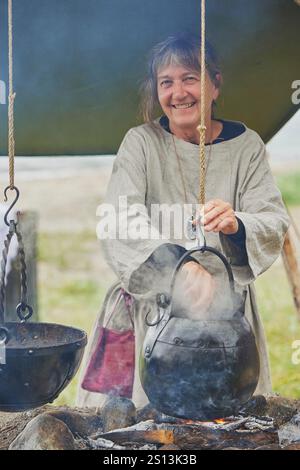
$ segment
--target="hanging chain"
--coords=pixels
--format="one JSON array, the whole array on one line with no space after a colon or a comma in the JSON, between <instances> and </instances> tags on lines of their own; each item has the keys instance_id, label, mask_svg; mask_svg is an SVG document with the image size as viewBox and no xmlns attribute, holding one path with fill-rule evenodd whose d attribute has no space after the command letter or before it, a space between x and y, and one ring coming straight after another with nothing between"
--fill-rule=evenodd
<instances>
[{"instance_id":1,"label":"hanging chain","mask_svg":"<svg viewBox=\"0 0 300 470\"><path fill-rule=\"evenodd\" d=\"M5 323L5 318L5 313L4 315L5 309L4 305L5 299L5 282L6 268L9 248L11 240L13 236L14 232L12 228L12 224L11 224L5 240L4 241L4 247L2 252L1 267L0 289L0 325Z\"/></svg>"},{"instance_id":2,"label":"hanging chain","mask_svg":"<svg viewBox=\"0 0 300 470\"><path fill-rule=\"evenodd\" d=\"M206 168L205 157L205 138L206 134L205 115L205 74L206 70L205 63L205 38L206 34L205 27L205 0L201 0L201 56L200 60L201 64L201 113L200 125L197 128L200 134L199 150L200 152L200 171L199 194L199 204L203 205L205 202L205 172Z\"/></svg>"},{"instance_id":3,"label":"hanging chain","mask_svg":"<svg viewBox=\"0 0 300 470\"><path fill-rule=\"evenodd\" d=\"M0 285L0 325L5 323L5 318L5 283L6 271L8 255L9 250L11 241L14 234L16 235L18 243L18 254L21 267L20 270L21 283L20 296L20 302L16 308L17 314L21 321L25 321L31 317L33 313L32 307L27 304L27 271L25 259L25 255L24 246L21 234L18 230L15 221L11 220L10 222L9 231L4 242L4 248L2 252L1 268Z\"/></svg>"},{"instance_id":4,"label":"hanging chain","mask_svg":"<svg viewBox=\"0 0 300 470\"><path fill-rule=\"evenodd\" d=\"M13 86L13 42L12 7L12 0L8 0L8 57L9 79L8 111L8 145L9 167L9 183L10 189L14 189L14 162L15 150L14 127L14 102L16 94L14 93Z\"/></svg>"}]
</instances>

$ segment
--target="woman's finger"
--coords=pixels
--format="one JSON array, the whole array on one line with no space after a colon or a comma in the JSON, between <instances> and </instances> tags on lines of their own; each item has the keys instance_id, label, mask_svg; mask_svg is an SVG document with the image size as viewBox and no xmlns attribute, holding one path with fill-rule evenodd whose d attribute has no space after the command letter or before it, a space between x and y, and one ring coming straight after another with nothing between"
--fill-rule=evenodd
<instances>
[{"instance_id":1,"label":"woman's finger","mask_svg":"<svg viewBox=\"0 0 300 470\"><path fill-rule=\"evenodd\" d=\"M234 234L237 232L239 227L238 222L235 216L234 217L230 216L231 217L227 217L218 224L218 225L214 230L214 232L221 232L227 235Z\"/></svg>"},{"instance_id":2,"label":"woman's finger","mask_svg":"<svg viewBox=\"0 0 300 470\"><path fill-rule=\"evenodd\" d=\"M222 202L217 206L213 208L206 213L205 214L203 222L205 226L206 225L213 221L219 216L223 213L231 209L232 209L230 204L225 202Z\"/></svg>"},{"instance_id":3,"label":"woman's finger","mask_svg":"<svg viewBox=\"0 0 300 470\"><path fill-rule=\"evenodd\" d=\"M229 218L235 219L235 214L232 208L230 208L225 211L218 216L212 221L208 224L203 226L206 231L211 231L215 229L221 223L226 219Z\"/></svg>"}]
</instances>

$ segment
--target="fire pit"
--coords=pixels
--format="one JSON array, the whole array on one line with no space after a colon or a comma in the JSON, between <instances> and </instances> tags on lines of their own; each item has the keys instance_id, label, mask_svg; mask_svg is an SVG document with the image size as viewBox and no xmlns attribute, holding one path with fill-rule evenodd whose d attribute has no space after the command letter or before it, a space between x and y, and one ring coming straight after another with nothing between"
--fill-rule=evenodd
<instances>
[{"instance_id":1,"label":"fire pit","mask_svg":"<svg viewBox=\"0 0 300 470\"><path fill-rule=\"evenodd\" d=\"M300 449L300 401L287 399L279 396L256 396L237 415L211 421L187 420L168 416L158 411L150 404L143 408L137 410L129 399L115 397L108 400L101 409L85 408L61 408L50 406L17 415L14 419L1 426L1 413L0 417L0 449L67 449L71 448L82 450L178 450L217 449L257 450L270 449L285 450Z\"/></svg>"}]
</instances>

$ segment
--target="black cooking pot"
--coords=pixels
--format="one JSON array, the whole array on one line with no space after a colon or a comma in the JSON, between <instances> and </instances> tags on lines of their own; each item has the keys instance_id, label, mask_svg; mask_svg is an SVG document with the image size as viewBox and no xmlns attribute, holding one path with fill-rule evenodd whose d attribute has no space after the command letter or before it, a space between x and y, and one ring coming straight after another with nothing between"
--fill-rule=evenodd
<instances>
[{"instance_id":1,"label":"black cooking pot","mask_svg":"<svg viewBox=\"0 0 300 470\"><path fill-rule=\"evenodd\" d=\"M2 255L0 279L0 411L21 411L41 406L56 399L60 393L69 383L77 371L81 361L87 341L87 336L85 332L79 329L62 325L42 323L34 323L28 322L33 313L31 306L27 304L27 278L24 247L21 234L17 228L17 224L12 219L8 224L7 217L9 209L4 219L9 228L6 238ZM11 240L13 235L17 235L20 265L21 289L20 302L15 310L21 322L5 322L5 279L8 254ZM16 200L11 206L18 200L19 190L15 187L17 194Z\"/></svg>"},{"instance_id":2,"label":"black cooking pot","mask_svg":"<svg viewBox=\"0 0 300 470\"><path fill-rule=\"evenodd\" d=\"M0 365L0 411L16 412L38 407L53 401L69 383L74 376L79 367L87 340L86 333L76 328L54 324L25 322L21 323L9 322L0 325L0 336L2 342L6 341L5 350L5 363Z\"/></svg>"},{"instance_id":3,"label":"black cooking pot","mask_svg":"<svg viewBox=\"0 0 300 470\"><path fill-rule=\"evenodd\" d=\"M157 410L169 415L187 419L208 420L225 417L236 413L240 407L250 399L256 388L259 376L259 357L254 334L244 314L245 302L241 295L235 291L232 270L225 257L212 247L205 246L188 251L179 261L172 276L170 295L162 294L157 295L157 319L151 324L146 317L148 327L140 357L140 379L147 397ZM231 300L230 304L233 311L229 312L227 305L218 313L218 320L201 319L201 312L197 320L188 318L188 316L179 312L172 299L176 275L186 258L196 252L209 252L219 257L224 264L229 278Z\"/></svg>"}]
</instances>

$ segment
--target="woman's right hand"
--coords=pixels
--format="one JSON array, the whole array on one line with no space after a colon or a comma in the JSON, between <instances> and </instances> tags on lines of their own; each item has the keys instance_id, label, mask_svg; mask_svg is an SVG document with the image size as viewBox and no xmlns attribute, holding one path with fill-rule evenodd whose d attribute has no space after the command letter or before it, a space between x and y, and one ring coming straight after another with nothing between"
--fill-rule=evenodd
<instances>
[{"instance_id":1,"label":"woman's right hand","mask_svg":"<svg viewBox=\"0 0 300 470\"><path fill-rule=\"evenodd\" d=\"M206 270L197 262L189 261L182 266L175 283L175 296L181 305L187 307L187 311L190 312L192 318L196 319L201 318L201 314L205 313L211 305L214 296L215 288L215 282L210 273Z\"/></svg>"}]
</instances>

